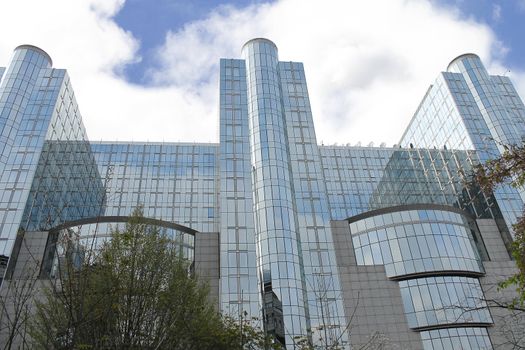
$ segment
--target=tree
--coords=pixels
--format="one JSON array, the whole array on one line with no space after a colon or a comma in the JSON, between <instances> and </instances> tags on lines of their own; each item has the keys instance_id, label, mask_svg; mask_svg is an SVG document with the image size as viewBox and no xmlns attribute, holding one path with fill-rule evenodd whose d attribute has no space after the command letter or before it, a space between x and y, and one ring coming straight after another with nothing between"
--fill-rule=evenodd
<instances>
[{"instance_id":1,"label":"tree","mask_svg":"<svg viewBox=\"0 0 525 350\"><path fill-rule=\"evenodd\" d=\"M360 294L358 291L355 307L347 317L346 323L341 326L337 325L330 310L334 307L335 300L330 297L330 291L333 287L331 278L327 281L323 274L315 271L311 279L307 280L315 296L319 306L321 323L312 329L310 336L299 336L294 338L294 349L301 350L342 350L348 348L348 339L352 341L351 333L354 326L354 319L359 308ZM352 349L363 350L382 350L393 349L394 346L383 332L375 331L369 335L367 340L361 344L352 343Z\"/></svg>"},{"instance_id":2,"label":"tree","mask_svg":"<svg viewBox=\"0 0 525 350\"><path fill-rule=\"evenodd\" d=\"M59 265L59 278L52 288L45 289L44 301L37 303L37 310L30 331L36 347L42 348L63 349L77 348L82 349L109 348L116 349L216 349L276 348L264 333L247 320L241 324L230 318L221 316L209 301L207 288L190 273L190 265L180 254L179 246L156 227L144 223L141 211L136 209L123 231L112 231L112 239L103 244L97 252L90 255L73 239L64 239L66 257ZM79 263L78 256L84 259Z\"/></svg>"},{"instance_id":3,"label":"tree","mask_svg":"<svg viewBox=\"0 0 525 350\"><path fill-rule=\"evenodd\" d=\"M525 143L521 145L504 146L504 152L500 157L489 161L478 166L475 171L475 179L485 192L492 192L499 184L508 183L513 187L522 191L525 184ZM516 262L518 272L500 284L500 288L506 288L510 286L515 286L518 295L511 304L507 305L511 308L523 308L525 305L525 211L513 226L514 234L514 240L511 245L511 253Z\"/></svg>"},{"instance_id":4,"label":"tree","mask_svg":"<svg viewBox=\"0 0 525 350\"><path fill-rule=\"evenodd\" d=\"M23 230L18 230L15 246L16 251L28 257L15 272L8 268L4 278L0 292L0 349L25 348L30 348L26 331L28 322L31 316L31 308L37 284L40 267L40 263L36 259L32 259L33 248L27 244Z\"/></svg>"}]
</instances>

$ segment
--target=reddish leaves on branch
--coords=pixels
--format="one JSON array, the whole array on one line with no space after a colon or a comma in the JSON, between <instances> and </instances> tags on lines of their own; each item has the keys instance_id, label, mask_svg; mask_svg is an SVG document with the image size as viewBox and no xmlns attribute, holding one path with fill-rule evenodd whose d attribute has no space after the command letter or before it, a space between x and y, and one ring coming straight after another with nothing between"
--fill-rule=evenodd
<instances>
[{"instance_id":1,"label":"reddish leaves on branch","mask_svg":"<svg viewBox=\"0 0 525 350\"><path fill-rule=\"evenodd\" d=\"M479 165L475 170L475 179L482 189L487 193L492 192L496 186L506 183L515 188L523 191L525 180L525 143L521 145L504 146L505 151L499 158L487 161L485 164ZM519 272L507 280L499 285L504 288L515 285L519 296L514 302L514 305L525 306L525 211L513 226L514 232L514 241L512 244L512 254L516 262Z\"/></svg>"}]
</instances>

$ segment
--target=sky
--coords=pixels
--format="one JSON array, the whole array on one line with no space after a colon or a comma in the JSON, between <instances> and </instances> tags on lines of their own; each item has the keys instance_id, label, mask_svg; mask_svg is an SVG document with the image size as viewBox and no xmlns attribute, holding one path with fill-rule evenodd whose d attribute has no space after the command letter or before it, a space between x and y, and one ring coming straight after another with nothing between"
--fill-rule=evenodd
<instances>
[{"instance_id":1,"label":"sky","mask_svg":"<svg viewBox=\"0 0 525 350\"><path fill-rule=\"evenodd\" d=\"M397 143L429 86L454 57L467 52L478 53L490 74L509 75L521 96L525 98L525 41L525 0L376 0L366 1L334 0L277 0L271 1L241 0L231 1L215 0L3 0L0 27L0 66L6 66L15 47L21 44L32 44L40 47L51 55L54 67L68 70L90 140L218 142L218 71L220 58L239 58L242 45L253 37L266 37L278 44L280 60L304 62L318 143L329 144L385 143L389 146Z\"/></svg>"}]
</instances>

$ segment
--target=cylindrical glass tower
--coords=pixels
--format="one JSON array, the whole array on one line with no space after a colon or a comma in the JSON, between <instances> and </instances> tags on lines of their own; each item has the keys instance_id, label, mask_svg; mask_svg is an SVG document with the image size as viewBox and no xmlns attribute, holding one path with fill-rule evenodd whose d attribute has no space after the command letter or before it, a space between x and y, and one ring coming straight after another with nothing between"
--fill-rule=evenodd
<instances>
[{"instance_id":1,"label":"cylindrical glass tower","mask_svg":"<svg viewBox=\"0 0 525 350\"><path fill-rule=\"evenodd\" d=\"M504 151L504 145L521 144L522 140L522 136L525 132L525 126L521 120L518 121L510 115L505 104L502 100L496 84L485 68L480 58L474 54L469 53L459 56L450 62L447 71L455 73L461 73L464 77L470 90L495 142L500 151Z\"/></svg>"},{"instance_id":2,"label":"cylindrical glass tower","mask_svg":"<svg viewBox=\"0 0 525 350\"><path fill-rule=\"evenodd\" d=\"M292 186L286 124L282 107L277 48L274 43L266 39L254 39L247 42L242 48L242 56L246 61L248 108L254 195L254 208L257 239L259 280L263 302L263 315L276 314L281 302L283 326L275 325L276 330L269 330L277 335L283 332L287 345L293 345L293 337L306 336L307 324L307 311L305 307L303 276L300 260L300 246ZM265 310L266 305L273 305L274 310Z\"/></svg>"},{"instance_id":3,"label":"cylindrical glass tower","mask_svg":"<svg viewBox=\"0 0 525 350\"><path fill-rule=\"evenodd\" d=\"M51 68L52 64L52 60L48 54L39 48L31 45L22 45L17 47L14 51L12 59L0 82L0 164L5 165L9 156L10 148L13 144L16 131L21 120L24 109L30 97L39 74L42 68Z\"/></svg>"},{"instance_id":4,"label":"cylindrical glass tower","mask_svg":"<svg viewBox=\"0 0 525 350\"><path fill-rule=\"evenodd\" d=\"M40 150L36 150L35 143L37 139L36 130L21 136L19 132L29 112L34 119L41 118L40 105L29 103L37 97L43 99L45 92L36 87L42 84L42 73L52 66L51 58L43 50L31 45L21 45L16 48L9 65L4 73L0 82L0 180L4 189L10 189L11 195L4 198L3 209L0 213L0 229L2 237L0 241L0 255L2 259L10 256L22 215L31 182L31 173L36 167ZM25 154L22 164L17 155ZM35 150L36 156L32 155ZM4 277L1 272L0 277Z\"/></svg>"}]
</instances>

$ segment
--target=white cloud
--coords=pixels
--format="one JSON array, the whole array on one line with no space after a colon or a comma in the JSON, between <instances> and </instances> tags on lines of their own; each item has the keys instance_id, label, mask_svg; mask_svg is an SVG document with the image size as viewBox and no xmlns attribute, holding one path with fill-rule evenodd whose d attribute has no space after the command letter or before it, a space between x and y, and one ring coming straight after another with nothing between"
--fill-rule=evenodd
<instances>
[{"instance_id":1,"label":"white cloud","mask_svg":"<svg viewBox=\"0 0 525 350\"><path fill-rule=\"evenodd\" d=\"M167 33L165 43L158 51L159 67L148 71L153 87L142 87L127 83L114 73L128 63L138 60L139 43L132 35L116 25L111 17L123 6L123 0L92 0L81 2L66 0L41 1L18 0L11 1L0 25L2 33L11 33L0 42L0 63L7 64L11 49L23 42L35 44L48 51L54 60L54 66L69 70L90 139L216 141L218 121L218 63L220 57L239 58L241 45L250 38L262 36L270 38L278 45L280 60L304 61L319 142L330 143L385 141L390 144L397 142L429 85L454 57L465 52L477 52L489 67L502 58L506 51L488 27L482 24L460 18L456 10L439 8L426 1L384 0L371 2L283 0L275 3L238 9L231 7L221 7L202 20L189 23L180 30Z\"/></svg>"},{"instance_id":2,"label":"white cloud","mask_svg":"<svg viewBox=\"0 0 525 350\"><path fill-rule=\"evenodd\" d=\"M502 10L501 6L497 4L493 4L492 9L492 18L494 22L499 22L501 19L501 10Z\"/></svg>"}]
</instances>

